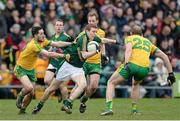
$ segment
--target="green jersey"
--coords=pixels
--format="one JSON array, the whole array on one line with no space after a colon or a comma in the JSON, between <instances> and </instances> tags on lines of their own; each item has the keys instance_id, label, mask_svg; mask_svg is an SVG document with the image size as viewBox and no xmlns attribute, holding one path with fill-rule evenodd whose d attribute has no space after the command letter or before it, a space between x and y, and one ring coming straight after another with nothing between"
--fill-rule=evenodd
<instances>
[{"instance_id":1,"label":"green jersey","mask_svg":"<svg viewBox=\"0 0 180 121\"><path fill-rule=\"evenodd\" d=\"M82 32L80 36L79 34L76 41L77 42L76 44L71 46L66 49L66 53L69 53L71 56L69 63L74 66L77 67L82 67L84 63L85 60L82 58L80 51L87 51L87 47L89 40L89 39L86 33L84 31L83 35ZM101 39L97 36L96 35L93 41L97 41L99 44L101 41Z\"/></svg>"},{"instance_id":2,"label":"green jersey","mask_svg":"<svg viewBox=\"0 0 180 121\"><path fill-rule=\"evenodd\" d=\"M71 42L73 40L72 37L71 37L64 32L61 32L59 36L56 36L54 35L51 40L54 41L58 41ZM50 64L54 65L53 66L58 68L58 66L60 66L64 61L64 59L62 58L57 59L53 58L50 58ZM52 50L54 52L60 53L64 53L64 50L68 47L60 47L62 48L53 47Z\"/></svg>"}]
</instances>

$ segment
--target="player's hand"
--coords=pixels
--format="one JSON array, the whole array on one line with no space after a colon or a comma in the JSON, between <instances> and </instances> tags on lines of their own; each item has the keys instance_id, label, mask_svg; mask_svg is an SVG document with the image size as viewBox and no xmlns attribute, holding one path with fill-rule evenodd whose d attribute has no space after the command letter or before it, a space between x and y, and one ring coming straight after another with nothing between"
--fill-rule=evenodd
<instances>
[{"instance_id":1,"label":"player's hand","mask_svg":"<svg viewBox=\"0 0 180 121\"><path fill-rule=\"evenodd\" d=\"M174 74L173 73L169 73L168 78L167 76L167 81L169 86L173 85L173 84L176 80Z\"/></svg>"},{"instance_id":2,"label":"player's hand","mask_svg":"<svg viewBox=\"0 0 180 121\"><path fill-rule=\"evenodd\" d=\"M71 54L64 54L64 56L65 60L69 62L71 56L69 55Z\"/></svg>"},{"instance_id":3,"label":"player's hand","mask_svg":"<svg viewBox=\"0 0 180 121\"><path fill-rule=\"evenodd\" d=\"M105 55L102 55L101 59L102 57L102 64L103 66L107 65L109 61L109 57Z\"/></svg>"},{"instance_id":4,"label":"player's hand","mask_svg":"<svg viewBox=\"0 0 180 121\"><path fill-rule=\"evenodd\" d=\"M73 40L72 45L75 45L77 42L78 41L74 41Z\"/></svg>"}]
</instances>

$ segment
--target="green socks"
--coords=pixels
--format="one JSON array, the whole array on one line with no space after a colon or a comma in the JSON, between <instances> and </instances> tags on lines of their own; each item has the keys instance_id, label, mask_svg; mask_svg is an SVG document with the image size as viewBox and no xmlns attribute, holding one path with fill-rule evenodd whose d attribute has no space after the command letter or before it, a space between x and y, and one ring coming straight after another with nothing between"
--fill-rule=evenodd
<instances>
[{"instance_id":1,"label":"green socks","mask_svg":"<svg viewBox=\"0 0 180 121\"><path fill-rule=\"evenodd\" d=\"M63 104L66 106L70 106L72 109L72 101L69 99L65 99L67 100L63 100Z\"/></svg>"},{"instance_id":2,"label":"green socks","mask_svg":"<svg viewBox=\"0 0 180 121\"><path fill-rule=\"evenodd\" d=\"M40 101L37 106L38 109L41 109L43 107L44 103L45 102Z\"/></svg>"},{"instance_id":3,"label":"green socks","mask_svg":"<svg viewBox=\"0 0 180 121\"><path fill-rule=\"evenodd\" d=\"M22 91L21 91L18 96L19 96L19 100L21 100L22 101L24 97L22 94Z\"/></svg>"},{"instance_id":4,"label":"green socks","mask_svg":"<svg viewBox=\"0 0 180 121\"><path fill-rule=\"evenodd\" d=\"M105 111L110 111L112 109L113 105L113 103L111 99L110 101L106 101Z\"/></svg>"},{"instance_id":5,"label":"green socks","mask_svg":"<svg viewBox=\"0 0 180 121\"><path fill-rule=\"evenodd\" d=\"M137 104L136 103L132 103L132 112L137 112Z\"/></svg>"},{"instance_id":6,"label":"green socks","mask_svg":"<svg viewBox=\"0 0 180 121\"><path fill-rule=\"evenodd\" d=\"M83 95L80 101L82 102L80 103L85 103L88 99L88 97Z\"/></svg>"}]
</instances>

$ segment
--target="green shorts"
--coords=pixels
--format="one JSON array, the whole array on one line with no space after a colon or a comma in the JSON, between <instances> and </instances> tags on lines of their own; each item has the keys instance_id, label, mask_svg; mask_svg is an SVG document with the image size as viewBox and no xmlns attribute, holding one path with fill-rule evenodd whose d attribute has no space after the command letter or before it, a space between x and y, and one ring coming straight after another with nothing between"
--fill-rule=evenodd
<instances>
[{"instance_id":1,"label":"green shorts","mask_svg":"<svg viewBox=\"0 0 180 121\"><path fill-rule=\"evenodd\" d=\"M118 71L121 76L126 79L128 79L132 77L134 77L134 80L137 81L141 81L148 75L149 69L148 67L142 67L135 64L129 62L127 66L126 64L126 67L123 65L120 66L117 71Z\"/></svg>"},{"instance_id":2,"label":"green shorts","mask_svg":"<svg viewBox=\"0 0 180 121\"><path fill-rule=\"evenodd\" d=\"M84 69L86 75L95 74L93 73L100 74L101 74L101 64L97 64L89 63L85 62L83 65L83 69Z\"/></svg>"},{"instance_id":3,"label":"green shorts","mask_svg":"<svg viewBox=\"0 0 180 121\"><path fill-rule=\"evenodd\" d=\"M34 69L30 70L27 70L23 68L20 66L16 65L14 69L14 72L17 78L21 78L23 76L27 75L31 82L33 82L37 81L37 79L35 75L35 70Z\"/></svg>"}]
</instances>

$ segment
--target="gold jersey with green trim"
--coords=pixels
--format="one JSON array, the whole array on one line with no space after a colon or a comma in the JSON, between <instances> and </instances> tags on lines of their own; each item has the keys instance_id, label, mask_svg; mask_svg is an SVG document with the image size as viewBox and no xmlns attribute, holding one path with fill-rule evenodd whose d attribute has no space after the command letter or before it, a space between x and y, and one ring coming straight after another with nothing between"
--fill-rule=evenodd
<instances>
[{"instance_id":1,"label":"gold jersey with green trim","mask_svg":"<svg viewBox=\"0 0 180 121\"><path fill-rule=\"evenodd\" d=\"M90 57L85 61L89 63L97 64L101 63L101 51L100 53L93 55L95 56ZM97 34L96 34L99 38L104 38L105 37L105 33L102 29L98 29ZM103 43L102 39L101 39L101 43Z\"/></svg>"},{"instance_id":2,"label":"gold jersey with green trim","mask_svg":"<svg viewBox=\"0 0 180 121\"><path fill-rule=\"evenodd\" d=\"M148 40L148 39L138 35L132 35L125 38L125 44L129 43L130 41L132 44L132 52L131 56L129 60L129 62L131 62L140 66L145 67L149 67L149 59L150 55L157 51L158 49L157 47L150 42L150 40Z\"/></svg>"},{"instance_id":3,"label":"gold jersey with green trim","mask_svg":"<svg viewBox=\"0 0 180 121\"><path fill-rule=\"evenodd\" d=\"M99 54L96 54L93 56L85 60L87 61L85 62L97 64L101 63L101 53L97 53ZM95 34L99 37L97 38L103 38L105 37L105 32L101 29L100 28L97 30L97 34ZM85 34L85 31L81 32L78 36L79 37L84 34ZM101 42L99 43L103 43L103 40L101 39Z\"/></svg>"},{"instance_id":4,"label":"gold jersey with green trim","mask_svg":"<svg viewBox=\"0 0 180 121\"><path fill-rule=\"evenodd\" d=\"M34 65L38 57L38 55L44 47L50 45L50 41L49 41L46 39L45 39L41 42L40 43L33 39L26 45L26 46L22 51L20 54L20 55L17 61L17 65L18 65L24 68L24 69L31 70L34 68Z\"/></svg>"}]
</instances>

